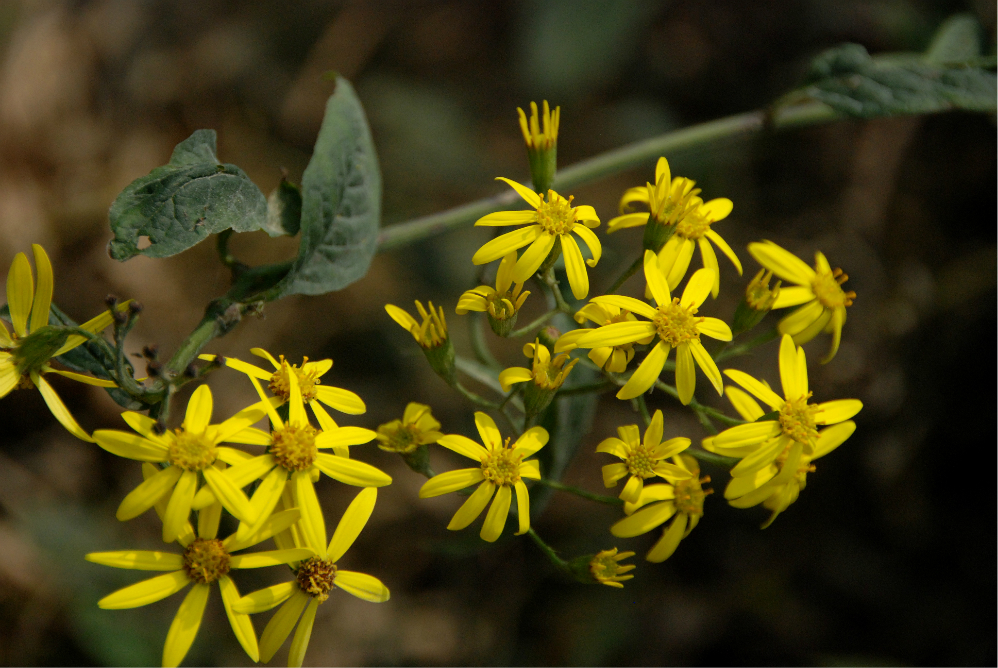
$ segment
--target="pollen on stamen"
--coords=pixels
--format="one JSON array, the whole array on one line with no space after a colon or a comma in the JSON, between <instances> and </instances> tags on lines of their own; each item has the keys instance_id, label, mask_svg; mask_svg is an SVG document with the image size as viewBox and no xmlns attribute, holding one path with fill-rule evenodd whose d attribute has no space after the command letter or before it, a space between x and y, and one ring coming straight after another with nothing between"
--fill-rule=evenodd
<instances>
[{"instance_id":1,"label":"pollen on stamen","mask_svg":"<svg viewBox=\"0 0 998 668\"><path fill-rule=\"evenodd\" d=\"M300 563L296 575L297 583L303 592L317 599L319 603L325 602L329 597L329 592L333 589L337 568L335 564L327 560L314 557Z\"/></svg>"},{"instance_id":2,"label":"pollen on stamen","mask_svg":"<svg viewBox=\"0 0 998 668\"><path fill-rule=\"evenodd\" d=\"M166 459L173 465L189 471L200 471L212 465L217 457L217 449L214 443L207 439L203 433L197 434L188 433L183 427L173 431Z\"/></svg>"},{"instance_id":3,"label":"pollen on stamen","mask_svg":"<svg viewBox=\"0 0 998 668\"><path fill-rule=\"evenodd\" d=\"M310 425L298 426L287 424L282 428L272 431L272 444L270 448L270 452L281 467L289 471L302 471L310 468L317 457L318 452L315 443L315 437L319 432Z\"/></svg>"}]
</instances>

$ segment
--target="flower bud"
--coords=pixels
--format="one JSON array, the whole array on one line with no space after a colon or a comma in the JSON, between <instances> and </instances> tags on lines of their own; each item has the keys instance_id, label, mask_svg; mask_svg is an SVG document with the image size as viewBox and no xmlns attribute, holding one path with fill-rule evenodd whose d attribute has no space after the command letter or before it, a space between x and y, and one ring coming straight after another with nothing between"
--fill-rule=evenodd
<instances>
[{"instance_id":1,"label":"flower bud","mask_svg":"<svg viewBox=\"0 0 998 668\"><path fill-rule=\"evenodd\" d=\"M733 320L732 333L736 335L755 327L769 311L779 296L781 281L777 280L771 289L769 283L772 277L772 272L761 268L756 275L748 285L743 299L737 307Z\"/></svg>"},{"instance_id":2,"label":"flower bud","mask_svg":"<svg viewBox=\"0 0 998 668\"><path fill-rule=\"evenodd\" d=\"M552 186L557 165L557 140L560 118L560 107L556 107L552 114L546 99L542 104L543 113L539 115L536 103L530 102L531 114L529 120L522 108L518 108L519 122L527 149L533 184L535 192L544 193Z\"/></svg>"}]
</instances>

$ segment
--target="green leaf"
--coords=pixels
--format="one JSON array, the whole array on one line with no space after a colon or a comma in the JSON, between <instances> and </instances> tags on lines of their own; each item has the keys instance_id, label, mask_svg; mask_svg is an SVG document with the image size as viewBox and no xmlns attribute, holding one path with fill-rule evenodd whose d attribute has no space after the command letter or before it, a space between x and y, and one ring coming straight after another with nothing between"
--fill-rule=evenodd
<instances>
[{"instance_id":1,"label":"green leaf","mask_svg":"<svg viewBox=\"0 0 998 668\"><path fill-rule=\"evenodd\" d=\"M298 233L300 226L302 206L302 200L300 188L283 177L281 183L269 196L267 202L267 219L264 229L272 236L286 235L293 236Z\"/></svg>"},{"instance_id":2,"label":"green leaf","mask_svg":"<svg viewBox=\"0 0 998 668\"><path fill-rule=\"evenodd\" d=\"M267 294L270 300L294 294L317 295L344 288L365 275L375 252L381 211L381 178L376 153L364 111L351 85L341 77L337 77L336 91L328 100L325 115L312 158L302 177L301 241L297 257L286 277Z\"/></svg>"},{"instance_id":3,"label":"green leaf","mask_svg":"<svg viewBox=\"0 0 998 668\"><path fill-rule=\"evenodd\" d=\"M916 54L903 54L872 58L861 45L847 44L824 53L815 60L808 79L815 82L802 91L808 97L823 102L842 114L865 118L903 114L934 113L958 109L983 112L996 112L996 73L980 67L936 64Z\"/></svg>"},{"instance_id":4,"label":"green leaf","mask_svg":"<svg viewBox=\"0 0 998 668\"><path fill-rule=\"evenodd\" d=\"M953 63L963 63L972 60L981 54L981 28L977 18L970 14L957 14L946 19L933 36L931 43L924 56L927 62L938 65Z\"/></svg>"},{"instance_id":5,"label":"green leaf","mask_svg":"<svg viewBox=\"0 0 998 668\"><path fill-rule=\"evenodd\" d=\"M111 258L123 261L140 254L152 257L167 257L181 252L197 244L208 236L230 228L240 233L265 227L267 219L267 201L263 194L242 170L234 165L220 163L216 155L216 133L212 130L198 130L176 147L169 163L134 181L116 198L109 211L110 223L114 237L108 247ZM149 244L146 248L138 247L146 238Z\"/></svg>"}]
</instances>

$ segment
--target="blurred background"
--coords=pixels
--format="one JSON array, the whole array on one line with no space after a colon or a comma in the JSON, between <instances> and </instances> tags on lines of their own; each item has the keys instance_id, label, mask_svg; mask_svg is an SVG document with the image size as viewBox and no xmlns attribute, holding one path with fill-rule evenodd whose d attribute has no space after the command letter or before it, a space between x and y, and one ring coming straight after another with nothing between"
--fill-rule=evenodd
<instances>
[{"instance_id":1,"label":"blurred background","mask_svg":"<svg viewBox=\"0 0 998 668\"><path fill-rule=\"evenodd\" d=\"M320 611L305 664L708 665L994 665L996 567L994 366L996 319L996 142L993 116L954 114L849 122L731 141L668 156L674 172L695 179L707 197L729 196L736 208L716 229L743 258L745 278L721 258L722 292L703 312L728 319L757 266L745 250L747 242L768 237L809 261L818 248L851 276L846 287L858 293L835 361L809 369L816 401L855 396L865 402L854 437L818 464L801 499L763 532L764 510L738 511L722 502L725 473L717 470L702 522L668 562L656 565L641 560L659 533L621 541L607 532L619 511L558 492L534 526L566 558L614 546L638 551L636 577L622 590L564 582L526 538L484 546L474 527L456 534L444 530L459 498L417 499L423 479L371 444L353 452L393 475L366 530L341 564L382 578L393 596L378 606L337 593ZM956 11L976 13L990 52L994 52L995 4L982 0L775 0L771 2L595 0L341 3L256 1L7 0L0 3L0 268L39 242L55 262L55 303L79 321L98 313L108 292L145 304L129 347L157 344L171 354L228 283L210 242L172 259L114 262L106 255L108 206L127 183L167 161L174 145L199 128L217 129L220 159L240 165L267 194L286 172L299 181L333 85L321 75L333 69L353 80L369 116L384 175L385 226L502 191L493 177L529 178L514 109L545 98L563 109L558 155L563 166L611 148L687 125L761 107L798 83L814 54L844 41L859 42L872 52L924 49L936 25ZM139 466L72 438L51 416L37 392L13 392L0 404L0 664L156 665L179 596L133 611L100 611L97 599L144 576L83 562L88 550L162 549L154 516L118 524L113 510L140 478ZM370 410L340 423L371 427L398 417L409 400L431 403L446 432L473 435L472 409L430 372L411 337L388 319L382 304L431 299L445 307L458 352L470 356L465 319L452 314L459 294L477 281L469 257L488 235L471 227L376 257L367 277L340 293L277 302L208 349L248 360L250 347L336 362L324 381L360 393ZM601 493L599 441L640 418L608 394L564 481ZM246 663L214 594L188 665ZM56 380L57 389L85 428L123 428L119 409L101 390ZM570 193L608 221L624 188L653 179L653 162ZM605 289L638 252L640 230L604 238L605 257L591 273L594 291ZM246 377L223 371L211 376L217 422L255 399ZM236 255L253 264L293 256L298 242L252 233L233 240ZM699 423L667 397L653 395L650 406L666 412L666 436L703 437ZM331 529L356 491L327 479L318 487ZM776 382L776 343L730 364ZM286 578L278 569L262 569L238 580L243 592ZM526 365L517 343L500 341L493 350L506 365ZM465 465L438 447L431 462L438 471ZM824 335L805 347L811 361L824 356L829 340ZM701 401L728 408L700 382ZM544 309L534 296L525 308L531 317Z\"/></svg>"}]
</instances>

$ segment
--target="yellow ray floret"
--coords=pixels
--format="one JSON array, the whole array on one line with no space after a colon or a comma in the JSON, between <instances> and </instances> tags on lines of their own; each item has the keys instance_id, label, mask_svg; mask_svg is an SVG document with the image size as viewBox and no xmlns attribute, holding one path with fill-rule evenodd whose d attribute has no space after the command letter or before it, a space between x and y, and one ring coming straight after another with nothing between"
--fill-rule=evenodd
<instances>
[{"instance_id":1,"label":"yellow ray floret","mask_svg":"<svg viewBox=\"0 0 998 668\"><path fill-rule=\"evenodd\" d=\"M52 265L44 249L39 244L32 244L38 281L36 286L27 257L22 252L16 255L8 273L6 290L12 331L0 319L0 399L15 389L29 389L37 387L52 413L69 432L82 440L93 442L91 436L81 428L54 389L42 375L53 373L98 387L115 387L115 382L51 367L51 360L72 350L85 342L87 338L78 334L69 334L48 324L54 286ZM106 311L78 327L93 333L101 332L115 320L111 311ZM129 307L126 302L116 308L121 311Z\"/></svg>"},{"instance_id":2,"label":"yellow ray floret","mask_svg":"<svg viewBox=\"0 0 998 668\"><path fill-rule=\"evenodd\" d=\"M308 549L309 557L290 564L295 574L294 580L262 589L246 595L233 604L233 610L242 614L256 614L281 606L267 624L260 638L260 661L269 662L294 630L287 666L301 666L308 646L318 606L330 599L338 589L368 602L383 602L389 600L390 592L379 579L367 574L343 569L336 564L354 543L367 523L376 505L377 489L367 488L360 491L345 511L327 545L324 525L298 531L287 531L274 537L276 543ZM288 503L302 503L301 493L309 494L304 486L289 484Z\"/></svg>"},{"instance_id":3,"label":"yellow ray floret","mask_svg":"<svg viewBox=\"0 0 998 668\"><path fill-rule=\"evenodd\" d=\"M182 553L137 550L91 553L85 556L88 561L113 567L165 573L119 590L101 599L97 604L104 609L129 609L153 603L191 586L176 614L167 634L162 659L162 666L177 666L183 661L197 634L211 589L217 585L233 632L251 660L255 662L261 659L256 635L248 615L233 608L241 596L229 573L233 570L296 563L313 556L313 550L305 548L282 549L246 554L235 554L266 540L292 526L300 518L297 509L287 510L273 516L255 533L240 539L234 534L220 541L217 536L222 507L216 503L199 512L197 533L185 518L176 540L183 549ZM156 466L143 463L143 473L148 481L157 475ZM156 510L165 521L168 503L165 498L156 503Z\"/></svg>"},{"instance_id":4,"label":"yellow ray floret","mask_svg":"<svg viewBox=\"0 0 998 668\"><path fill-rule=\"evenodd\" d=\"M690 478L688 469L663 461L678 454L688 448L691 442L688 438L678 437L662 441L664 422L662 411L657 409L642 439L637 424L618 427L619 438L611 437L604 440L597 447L596 452L611 454L621 459L622 463L604 465L602 469L604 483L607 488L614 487L621 478L629 477L618 498L633 504L638 501L646 479L658 476L671 481Z\"/></svg>"},{"instance_id":5,"label":"yellow ray floret","mask_svg":"<svg viewBox=\"0 0 998 668\"><path fill-rule=\"evenodd\" d=\"M420 446L437 442L444 435L439 430L441 425L432 415L430 406L414 402L410 402L406 407L402 419L380 425L377 429L377 438L380 448L387 451L405 454L413 452Z\"/></svg>"},{"instance_id":6,"label":"yellow ray floret","mask_svg":"<svg viewBox=\"0 0 998 668\"><path fill-rule=\"evenodd\" d=\"M697 315L698 309L709 294L714 278L714 271L701 268L692 276L680 298L672 298L667 281L653 252L646 250L644 260L644 273L656 304L654 307L635 298L616 295L598 296L591 301L601 305L612 305L648 319L647 321L620 322L603 326L579 338L576 345L585 348L620 345L638 342L650 336L656 336L660 339L617 394L619 399L631 399L645 392L656 382L672 349L677 349L676 385L681 402L687 405L692 400L695 384L694 359L720 395L723 388L720 372L700 341L700 336L705 335L724 341L731 341L732 335L729 326L719 319Z\"/></svg>"},{"instance_id":7,"label":"yellow ray floret","mask_svg":"<svg viewBox=\"0 0 998 668\"><path fill-rule=\"evenodd\" d=\"M778 323L780 334L790 334L796 344L806 343L823 331L832 335L831 349L821 363L828 363L835 355L840 345L842 329L846 320L846 309L853 304L857 293L843 290L841 286L849 277L839 269L832 269L824 255L820 251L815 253L815 265L813 269L801 260L772 241L749 243L748 251L761 265L786 282L791 283L793 287L783 286L771 308L776 309L800 306Z\"/></svg>"},{"instance_id":8,"label":"yellow ray floret","mask_svg":"<svg viewBox=\"0 0 998 668\"><path fill-rule=\"evenodd\" d=\"M629 572L636 567L632 564L622 565L620 562L636 554L630 551L618 553L617 547L609 550L604 550L594 555L589 564L590 573L595 580L601 584L616 588L623 588L621 582L634 578Z\"/></svg>"},{"instance_id":9,"label":"yellow ray floret","mask_svg":"<svg viewBox=\"0 0 998 668\"><path fill-rule=\"evenodd\" d=\"M702 486L710 480L709 476L699 477L700 469L695 459L687 455L674 455L672 463L688 472L686 478L665 483L645 486L635 502L625 502L624 511L628 516L615 523L610 529L612 534L619 537L630 537L647 533L671 519L662 536L644 558L651 562L662 562L673 554L681 541L694 529L703 514L704 497L713 491Z\"/></svg>"},{"instance_id":10,"label":"yellow ray floret","mask_svg":"<svg viewBox=\"0 0 998 668\"><path fill-rule=\"evenodd\" d=\"M614 346L602 346L591 349L587 357L601 368L613 373L623 373L635 354L633 347L634 343L627 343ZM636 318L627 310L611 304L600 304L591 302L579 310L574 316L575 320L581 324L587 320L601 326L622 322L637 322ZM592 331L587 329L576 329L565 333L557 341L554 349L555 353L567 352L578 347L578 340ZM645 345L654 340L654 335L650 335L635 342Z\"/></svg>"},{"instance_id":11,"label":"yellow ray floret","mask_svg":"<svg viewBox=\"0 0 998 668\"><path fill-rule=\"evenodd\" d=\"M531 528L528 490L522 479L540 479L539 463L536 459L524 460L546 446L549 434L543 427L531 427L511 445L508 438L504 442L494 421L485 413L475 412L475 420L483 446L461 435L447 435L438 440L439 444L461 455L480 462L480 467L450 471L433 477L422 486L419 493L420 498L429 498L460 490L477 484L478 488L457 511L448 526L449 530L460 530L472 523L492 501L480 534L483 540L494 542L502 533L512 500L512 490L515 489L519 524L517 535L525 533Z\"/></svg>"},{"instance_id":12,"label":"yellow ray floret","mask_svg":"<svg viewBox=\"0 0 998 668\"><path fill-rule=\"evenodd\" d=\"M602 246L592 229L598 226L600 222L594 208L587 205L571 207L572 198L565 199L553 190L548 190L546 199L514 181L498 177L512 187L534 210L530 211L506 211L489 214L475 222L477 226L529 225L528 226L499 236L482 246L473 257L473 264L480 265L499 259L520 248L528 246L514 266L512 280L521 284L535 274L558 243L565 259L565 267L573 294L578 299L585 299L589 290L589 281L586 266L595 267L601 256ZM584 260L574 234L586 242L593 259Z\"/></svg>"},{"instance_id":13,"label":"yellow ray floret","mask_svg":"<svg viewBox=\"0 0 998 668\"><path fill-rule=\"evenodd\" d=\"M467 291L462 294L456 308L456 313L461 316L469 311L486 312L493 318L500 321L511 319L517 314L530 292L522 292L523 282L514 283L513 273L517 258L515 250L505 256L500 264L496 278L496 287L482 286Z\"/></svg>"}]
</instances>

